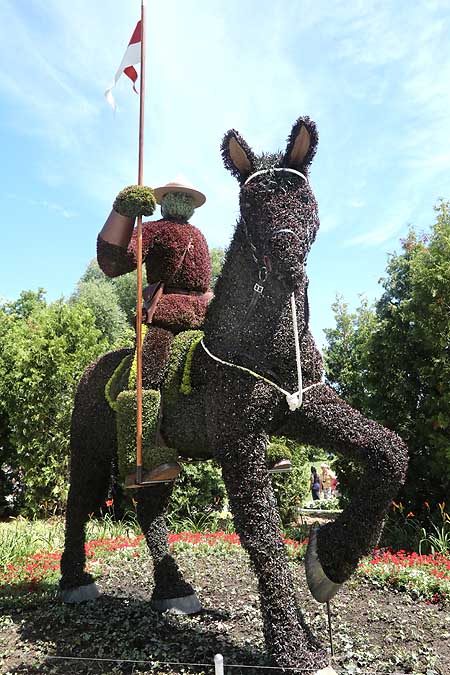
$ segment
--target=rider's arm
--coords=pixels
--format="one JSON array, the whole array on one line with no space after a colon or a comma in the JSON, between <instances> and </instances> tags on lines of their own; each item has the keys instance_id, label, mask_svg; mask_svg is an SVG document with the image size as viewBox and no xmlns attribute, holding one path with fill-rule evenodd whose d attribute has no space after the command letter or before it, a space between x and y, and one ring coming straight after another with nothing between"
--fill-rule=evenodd
<instances>
[{"instance_id":1,"label":"rider's arm","mask_svg":"<svg viewBox=\"0 0 450 675\"><path fill-rule=\"evenodd\" d=\"M105 274L110 277L116 277L136 269L136 233L134 229L134 218L121 215L112 209L110 214L98 236L97 243L97 260L100 267ZM153 233L149 223L144 223L143 228L143 248L142 253L144 262L146 257Z\"/></svg>"}]
</instances>

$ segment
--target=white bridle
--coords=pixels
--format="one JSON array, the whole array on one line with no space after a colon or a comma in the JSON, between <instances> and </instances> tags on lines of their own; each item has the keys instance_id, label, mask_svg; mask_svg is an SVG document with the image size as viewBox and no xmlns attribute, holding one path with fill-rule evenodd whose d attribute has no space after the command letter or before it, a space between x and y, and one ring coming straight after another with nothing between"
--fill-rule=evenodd
<instances>
[{"instance_id":1,"label":"white bridle","mask_svg":"<svg viewBox=\"0 0 450 675\"><path fill-rule=\"evenodd\" d=\"M280 167L282 168L274 168L262 169L257 171L252 174L245 180L244 185L248 183L254 178L265 173L269 173L274 171L278 171L294 173L302 178L307 182L306 176L300 172L294 169L286 167L286 168Z\"/></svg>"}]
</instances>

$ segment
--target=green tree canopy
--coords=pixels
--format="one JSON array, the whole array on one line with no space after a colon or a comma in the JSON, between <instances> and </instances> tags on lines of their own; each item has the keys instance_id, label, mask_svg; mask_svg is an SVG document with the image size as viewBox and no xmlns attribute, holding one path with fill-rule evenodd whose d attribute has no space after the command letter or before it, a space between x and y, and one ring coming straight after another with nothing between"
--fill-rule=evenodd
<instances>
[{"instance_id":1,"label":"green tree canopy","mask_svg":"<svg viewBox=\"0 0 450 675\"><path fill-rule=\"evenodd\" d=\"M0 467L8 466L18 475L24 488L25 512L48 514L63 507L67 481L70 420L75 390L84 367L107 349L107 343L97 330L92 312L79 304L67 304L61 300L49 305L39 302L22 316L12 308L14 303L0 306L0 392L1 444Z\"/></svg>"},{"instance_id":2,"label":"green tree canopy","mask_svg":"<svg viewBox=\"0 0 450 675\"><path fill-rule=\"evenodd\" d=\"M410 462L407 481L401 496L416 510L427 500L444 501L450 492L450 226L449 202L442 202L436 207L437 219L429 235L418 236L412 229L402 244L402 251L390 257L382 284L384 292L373 309L363 303L356 313L351 314L341 300L334 305L336 328L326 332L328 344L325 354L327 375L330 382L348 402L401 435L410 447Z\"/></svg>"},{"instance_id":3,"label":"green tree canopy","mask_svg":"<svg viewBox=\"0 0 450 675\"><path fill-rule=\"evenodd\" d=\"M91 310L95 320L95 326L106 340L111 348L132 343L133 337L133 329L127 319L126 313L121 307L118 295L114 286L106 277L100 278L93 275L88 275L88 280L79 281L76 291L71 298L72 302L81 304Z\"/></svg>"},{"instance_id":4,"label":"green tree canopy","mask_svg":"<svg viewBox=\"0 0 450 675\"><path fill-rule=\"evenodd\" d=\"M225 253L223 248L218 247L210 249L211 269L211 288L214 289L217 280L221 273L225 257Z\"/></svg>"}]
</instances>

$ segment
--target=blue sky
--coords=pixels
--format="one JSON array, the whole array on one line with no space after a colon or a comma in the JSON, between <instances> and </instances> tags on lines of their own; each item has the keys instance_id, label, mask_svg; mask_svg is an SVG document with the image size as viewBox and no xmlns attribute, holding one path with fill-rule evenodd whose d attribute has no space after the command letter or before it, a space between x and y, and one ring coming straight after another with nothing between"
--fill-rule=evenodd
<instances>
[{"instance_id":1,"label":"blue sky","mask_svg":"<svg viewBox=\"0 0 450 675\"><path fill-rule=\"evenodd\" d=\"M230 127L236 128L256 152L282 149L296 117L307 114L318 123L320 141L310 178L319 203L321 229L309 259L311 326L317 341L323 342L322 329L334 325L330 307L338 291L354 308L361 293L372 299L381 294L377 281L383 274L388 253L397 249L410 224L425 231L434 220L433 206L439 197L450 198L450 7L447 0L372 2L317 0L148 0L148 27L145 181L153 187L164 184L181 172L208 197L191 221L202 229L210 245L227 247L237 216L237 182L223 169L219 149L221 138ZM114 92L120 110L114 115L102 96L121 60L140 12L140 0L0 0L0 130L2 143L0 297L14 300L23 289L46 288L50 300L70 295L90 259L95 256L95 240L118 190L137 180L138 97L132 93L128 78L122 77Z\"/></svg>"}]
</instances>

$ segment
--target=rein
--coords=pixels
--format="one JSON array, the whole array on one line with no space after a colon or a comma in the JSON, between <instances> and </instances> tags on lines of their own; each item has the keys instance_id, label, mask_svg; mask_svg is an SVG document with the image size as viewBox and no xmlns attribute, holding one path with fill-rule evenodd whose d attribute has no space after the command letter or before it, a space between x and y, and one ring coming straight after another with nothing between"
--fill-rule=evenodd
<instances>
[{"instance_id":1,"label":"rein","mask_svg":"<svg viewBox=\"0 0 450 675\"><path fill-rule=\"evenodd\" d=\"M203 348L209 357L221 364L241 370L270 385L284 395L290 410L294 411L301 407L303 402L303 393L322 383L318 382L303 388L303 384L298 325L294 292L291 296L291 310L294 332L294 341L296 358L297 378L298 390L292 393L287 391L266 377L243 366L223 360L211 353L204 343L204 338L200 341ZM257 254L257 249L249 235L245 219L242 218L243 230L254 261L258 266L258 280L253 287L253 294L244 317L244 323L252 315L260 298L262 297L266 283L272 268L269 256L264 255L261 261ZM294 173L307 180L303 174L293 169L287 168L274 168L256 171L247 178L244 185L248 183L255 177L264 173L275 171L282 171ZM292 234L299 239L298 234L288 227L277 230L275 234L284 233Z\"/></svg>"}]
</instances>

